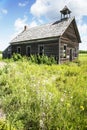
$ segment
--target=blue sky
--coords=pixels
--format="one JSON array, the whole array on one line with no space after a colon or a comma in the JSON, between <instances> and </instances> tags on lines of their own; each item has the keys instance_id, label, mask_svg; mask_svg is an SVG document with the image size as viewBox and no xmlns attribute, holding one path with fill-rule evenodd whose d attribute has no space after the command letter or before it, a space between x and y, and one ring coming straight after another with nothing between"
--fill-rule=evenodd
<instances>
[{"instance_id":1,"label":"blue sky","mask_svg":"<svg viewBox=\"0 0 87 130\"><path fill-rule=\"evenodd\" d=\"M57 20L61 19L60 18L60 12L59 12L66 4L72 12L72 16L75 16L77 23L78 28L81 36L82 42L80 45L80 50L87 50L87 0L54 0L17 0L0 0L0 50L4 50L9 44L9 43L16 35L22 31L24 26L26 25L29 27L31 27L43 24Z\"/></svg>"}]
</instances>

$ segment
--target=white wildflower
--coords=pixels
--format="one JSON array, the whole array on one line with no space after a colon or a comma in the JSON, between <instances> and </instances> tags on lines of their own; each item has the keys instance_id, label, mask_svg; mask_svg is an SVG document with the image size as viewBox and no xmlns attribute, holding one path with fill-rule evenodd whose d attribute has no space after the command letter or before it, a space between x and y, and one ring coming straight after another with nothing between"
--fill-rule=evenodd
<instances>
[{"instance_id":1,"label":"white wildflower","mask_svg":"<svg viewBox=\"0 0 87 130\"><path fill-rule=\"evenodd\" d=\"M59 99L61 100L62 103L64 100L64 98Z\"/></svg>"},{"instance_id":2,"label":"white wildflower","mask_svg":"<svg viewBox=\"0 0 87 130\"><path fill-rule=\"evenodd\" d=\"M43 128L44 126L43 120L40 120L40 127Z\"/></svg>"}]
</instances>

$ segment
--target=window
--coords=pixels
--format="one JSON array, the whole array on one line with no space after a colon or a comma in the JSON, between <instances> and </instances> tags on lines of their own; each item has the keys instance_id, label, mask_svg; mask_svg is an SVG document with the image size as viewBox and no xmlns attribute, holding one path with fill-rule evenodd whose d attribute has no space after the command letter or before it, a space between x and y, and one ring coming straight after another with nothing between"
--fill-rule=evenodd
<instances>
[{"instance_id":1,"label":"window","mask_svg":"<svg viewBox=\"0 0 87 130\"><path fill-rule=\"evenodd\" d=\"M63 56L63 58L66 58L66 53L67 47L68 46L64 45Z\"/></svg>"},{"instance_id":2,"label":"window","mask_svg":"<svg viewBox=\"0 0 87 130\"><path fill-rule=\"evenodd\" d=\"M17 53L21 54L21 47L17 47Z\"/></svg>"},{"instance_id":3,"label":"window","mask_svg":"<svg viewBox=\"0 0 87 130\"><path fill-rule=\"evenodd\" d=\"M26 46L26 55L29 56L30 56L31 52L31 47L30 46Z\"/></svg>"},{"instance_id":4,"label":"window","mask_svg":"<svg viewBox=\"0 0 87 130\"><path fill-rule=\"evenodd\" d=\"M39 55L41 55L41 57L44 53L44 45L39 45L38 51L39 49Z\"/></svg>"}]
</instances>

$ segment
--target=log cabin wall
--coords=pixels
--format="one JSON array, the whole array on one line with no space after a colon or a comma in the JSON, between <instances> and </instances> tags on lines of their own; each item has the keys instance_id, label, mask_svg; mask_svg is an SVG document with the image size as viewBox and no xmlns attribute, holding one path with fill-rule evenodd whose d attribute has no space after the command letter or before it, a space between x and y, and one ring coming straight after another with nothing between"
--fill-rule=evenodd
<instances>
[{"instance_id":1,"label":"log cabin wall","mask_svg":"<svg viewBox=\"0 0 87 130\"><path fill-rule=\"evenodd\" d=\"M59 56L59 47L58 38L57 40L51 41L42 42L34 43L23 43L12 45L12 54L15 53L17 53L17 48L20 47L21 49L21 53L19 54L23 55L21 56L26 55L26 47L29 46L30 46L30 48L31 52L30 50L31 55L38 55L39 53L39 46L43 46L44 48L44 55L50 56L54 56L58 62Z\"/></svg>"},{"instance_id":2,"label":"log cabin wall","mask_svg":"<svg viewBox=\"0 0 87 130\"><path fill-rule=\"evenodd\" d=\"M78 56L78 52L79 48L78 44L71 41L67 39L68 40L64 40L64 38L61 38L60 51L60 63L62 63L68 61L72 61L76 59ZM64 47L66 47L66 51L65 53ZM70 54L72 58L71 60L70 59ZM71 51L73 52L70 52Z\"/></svg>"},{"instance_id":3,"label":"log cabin wall","mask_svg":"<svg viewBox=\"0 0 87 130\"><path fill-rule=\"evenodd\" d=\"M76 36L76 33L74 27L72 22L66 31L61 38L60 51L60 63L66 62L67 61L71 61L75 60L78 56L79 45L78 40ZM66 51L65 53L64 47L66 47Z\"/></svg>"}]
</instances>

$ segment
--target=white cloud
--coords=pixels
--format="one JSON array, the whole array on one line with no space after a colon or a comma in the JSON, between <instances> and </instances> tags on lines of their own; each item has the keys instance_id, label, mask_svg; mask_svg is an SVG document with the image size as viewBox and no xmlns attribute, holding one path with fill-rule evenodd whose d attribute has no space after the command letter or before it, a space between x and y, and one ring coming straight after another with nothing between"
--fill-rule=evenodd
<instances>
[{"instance_id":1,"label":"white cloud","mask_svg":"<svg viewBox=\"0 0 87 130\"><path fill-rule=\"evenodd\" d=\"M32 21L29 25L29 28L37 26L37 22L36 21Z\"/></svg>"},{"instance_id":2,"label":"white cloud","mask_svg":"<svg viewBox=\"0 0 87 130\"><path fill-rule=\"evenodd\" d=\"M23 16L25 17L22 19L20 18L16 19L15 23L14 24L15 30L18 32L22 30L23 30L24 26L28 24L26 23L27 21L27 16Z\"/></svg>"},{"instance_id":3,"label":"white cloud","mask_svg":"<svg viewBox=\"0 0 87 130\"><path fill-rule=\"evenodd\" d=\"M55 2L52 0L36 0L36 1L31 7L30 12L36 17L38 17L45 16L51 19L51 18L58 17L59 14L60 16L59 12L65 5L69 6L70 10L71 9L73 13L73 15L81 17L81 16L86 15L87 15L87 0L60 0L62 1L55 0Z\"/></svg>"},{"instance_id":4,"label":"white cloud","mask_svg":"<svg viewBox=\"0 0 87 130\"><path fill-rule=\"evenodd\" d=\"M46 1L42 0L36 0L36 2L32 5L31 10L31 12L34 16L39 17L42 15L44 15L47 11Z\"/></svg>"},{"instance_id":5,"label":"white cloud","mask_svg":"<svg viewBox=\"0 0 87 130\"><path fill-rule=\"evenodd\" d=\"M21 32L23 31L25 24L27 26L28 25L27 22L27 16L24 16L23 20L22 18L17 18L14 23L14 32L10 37L9 39L11 40L15 37Z\"/></svg>"},{"instance_id":6,"label":"white cloud","mask_svg":"<svg viewBox=\"0 0 87 130\"><path fill-rule=\"evenodd\" d=\"M11 40L24 30L24 27L25 25L29 28L37 26L37 23L34 19L31 23L27 24L27 18L28 20L27 16L23 16L25 17L23 19L19 18L16 19L14 25L14 32L10 37L9 39Z\"/></svg>"},{"instance_id":7,"label":"white cloud","mask_svg":"<svg viewBox=\"0 0 87 130\"><path fill-rule=\"evenodd\" d=\"M23 7L25 7L28 3L26 0L24 3L20 3L22 2L18 3L18 6Z\"/></svg>"},{"instance_id":8,"label":"white cloud","mask_svg":"<svg viewBox=\"0 0 87 130\"><path fill-rule=\"evenodd\" d=\"M80 50L87 50L87 24L86 24L82 22L80 22L79 24L78 22L78 27L81 37L82 43L80 45Z\"/></svg>"},{"instance_id":9,"label":"white cloud","mask_svg":"<svg viewBox=\"0 0 87 130\"><path fill-rule=\"evenodd\" d=\"M37 23L34 19L31 23L27 24L27 18L28 20L27 16L23 16L25 17L23 19L19 18L16 19L14 25L16 33L19 32L21 32L24 28L25 25L29 28L37 26Z\"/></svg>"},{"instance_id":10,"label":"white cloud","mask_svg":"<svg viewBox=\"0 0 87 130\"><path fill-rule=\"evenodd\" d=\"M45 23L44 22L42 19L38 19L38 22L41 24Z\"/></svg>"},{"instance_id":11,"label":"white cloud","mask_svg":"<svg viewBox=\"0 0 87 130\"><path fill-rule=\"evenodd\" d=\"M6 14L9 12L5 9L1 9L1 13Z\"/></svg>"}]
</instances>

